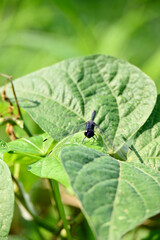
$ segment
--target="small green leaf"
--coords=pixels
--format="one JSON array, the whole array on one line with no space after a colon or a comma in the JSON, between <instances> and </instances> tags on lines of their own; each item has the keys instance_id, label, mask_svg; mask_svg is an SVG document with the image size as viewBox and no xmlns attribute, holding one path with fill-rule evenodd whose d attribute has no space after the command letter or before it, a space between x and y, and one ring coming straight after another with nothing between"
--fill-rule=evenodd
<instances>
[{"instance_id":1,"label":"small green leaf","mask_svg":"<svg viewBox=\"0 0 160 240\"><path fill-rule=\"evenodd\" d=\"M23 138L12 141L8 143L8 148L6 153L4 153L3 160L9 165L19 162L21 164L27 164L27 165L36 161L40 159L44 156L53 148L56 143L49 135L45 134L37 136L36 136L29 138ZM48 138L49 139L45 142L42 141L46 138Z\"/></svg>"},{"instance_id":2,"label":"small green leaf","mask_svg":"<svg viewBox=\"0 0 160 240\"><path fill-rule=\"evenodd\" d=\"M28 167L28 170L34 174L40 177L55 179L66 187L69 187L70 183L69 185L68 177L61 162L60 155L62 149L67 146L71 146L75 145L77 146L81 144L82 144L82 140L84 137L84 133L80 132L78 133L73 135L65 138L61 141L53 148L52 152L49 156L42 159L32 164ZM93 140L89 139L85 140L85 145L88 147L96 149L102 152L104 148L102 139L99 135L98 140L93 142Z\"/></svg>"},{"instance_id":3,"label":"small green leaf","mask_svg":"<svg viewBox=\"0 0 160 240\"><path fill-rule=\"evenodd\" d=\"M43 135L36 136L29 138L24 138L18 139L14 141L9 142L9 149L15 151L15 152L24 153L30 153L41 156L45 154L46 154L47 151L51 143L52 141L53 143L53 139L51 138L46 134L41 134ZM47 137L49 141L43 142Z\"/></svg>"},{"instance_id":4,"label":"small green leaf","mask_svg":"<svg viewBox=\"0 0 160 240\"><path fill-rule=\"evenodd\" d=\"M140 163L133 163L121 162L105 154L95 150L84 147L73 146L73 147L64 148L61 155L63 163L70 180L71 185L75 193L82 204L82 208L98 240L118 240L127 232L148 218L160 212L160 175L159 173Z\"/></svg>"},{"instance_id":5,"label":"small green leaf","mask_svg":"<svg viewBox=\"0 0 160 240\"><path fill-rule=\"evenodd\" d=\"M146 123L141 128L137 133L135 136L135 140L133 142L133 151L130 151L128 157L130 161L143 162L151 167L155 169L160 170L160 95L158 95L156 104L154 109L152 113Z\"/></svg>"},{"instance_id":6,"label":"small green leaf","mask_svg":"<svg viewBox=\"0 0 160 240\"><path fill-rule=\"evenodd\" d=\"M13 215L14 203L14 197L13 186L11 178L11 175L7 165L1 160L0 161L0 238L1 240L5 240L9 239L7 237L9 232L12 219Z\"/></svg>"},{"instance_id":7,"label":"small green leaf","mask_svg":"<svg viewBox=\"0 0 160 240\"><path fill-rule=\"evenodd\" d=\"M90 120L93 110L97 111L95 121L105 132L106 137L103 137L106 144L116 152L123 146L124 142L122 136L129 140L145 122L153 110L156 100L156 89L153 81L146 75L136 67L126 62L110 56L100 55L93 55L85 57L66 60L23 77L14 81L16 93L21 107L25 109L44 131L51 135L57 141L61 140L66 136L72 133L74 128L80 124ZM8 87L7 93L8 97L12 94ZM107 137L111 140L112 145L108 142Z\"/></svg>"},{"instance_id":8,"label":"small green leaf","mask_svg":"<svg viewBox=\"0 0 160 240\"><path fill-rule=\"evenodd\" d=\"M43 178L47 178L54 179L59 182L66 187L69 187L70 185L68 180L68 176L67 176L65 171L60 161L54 156L50 156L52 157L46 157L28 166L28 170L34 174L38 176Z\"/></svg>"}]
</instances>

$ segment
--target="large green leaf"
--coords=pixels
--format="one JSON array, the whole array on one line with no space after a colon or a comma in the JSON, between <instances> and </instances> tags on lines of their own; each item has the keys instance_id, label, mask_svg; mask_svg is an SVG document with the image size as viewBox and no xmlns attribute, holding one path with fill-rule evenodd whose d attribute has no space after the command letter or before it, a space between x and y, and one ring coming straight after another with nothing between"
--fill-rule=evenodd
<instances>
[{"instance_id":1,"label":"large green leaf","mask_svg":"<svg viewBox=\"0 0 160 240\"><path fill-rule=\"evenodd\" d=\"M84 147L73 146L62 149L62 161L70 179L71 185L75 193L79 199L82 205L82 208L98 240L117 240L128 231L148 218L160 212L160 174L141 163L133 163L121 162L113 158L98 151Z\"/></svg>"},{"instance_id":2,"label":"large green leaf","mask_svg":"<svg viewBox=\"0 0 160 240\"><path fill-rule=\"evenodd\" d=\"M123 137L127 139L134 135L137 131L145 122L151 113L153 109L156 99L156 89L152 80L137 68L129 63L110 56L100 55L91 56L66 60L62 62L25 76L19 79L14 82L16 91L20 104L31 116L39 125L42 129L48 133L56 140L60 140L72 132L75 127L84 122L89 120L94 109L98 112L94 121L105 131L105 135L110 139L112 144L108 142L106 137L103 138L106 144L115 151L121 148L124 142ZM7 94L10 96L10 92L8 88Z\"/></svg>"},{"instance_id":3,"label":"large green leaf","mask_svg":"<svg viewBox=\"0 0 160 240\"><path fill-rule=\"evenodd\" d=\"M143 162L147 165L158 170L160 170L160 95L158 95L156 104L154 109L152 113L147 121L141 128L137 133L135 136L135 140L133 142L133 151L129 151L129 159L130 161Z\"/></svg>"},{"instance_id":4,"label":"large green leaf","mask_svg":"<svg viewBox=\"0 0 160 240\"><path fill-rule=\"evenodd\" d=\"M9 170L6 164L1 160L0 161L0 238L1 240L5 240L9 239L7 237L9 232L12 219L13 215L14 203L14 195L13 188L10 171Z\"/></svg>"}]
</instances>

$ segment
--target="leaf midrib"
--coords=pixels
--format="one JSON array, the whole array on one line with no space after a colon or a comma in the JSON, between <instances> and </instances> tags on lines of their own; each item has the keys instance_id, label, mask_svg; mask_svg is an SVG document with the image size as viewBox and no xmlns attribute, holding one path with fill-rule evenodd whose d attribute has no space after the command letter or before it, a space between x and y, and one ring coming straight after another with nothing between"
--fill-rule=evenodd
<instances>
[{"instance_id":1,"label":"leaf midrib","mask_svg":"<svg viewBox=\"0 0 160 240\"><path fill-rule=\"evenodd\" d=\"M119 161L117 161L119 164L119 176L117 180L118 184L117 185L117 189L115 195L114 201L113 204L113 208L112 213L110 219L110 226L112 227L109 227L109 230L108 239L110 239L111 232L113 224L111 223L113 222L114 208L115 207L117 198L119 185L120 184L121 174L121 165Z\"/></svg>"}]
</instances>

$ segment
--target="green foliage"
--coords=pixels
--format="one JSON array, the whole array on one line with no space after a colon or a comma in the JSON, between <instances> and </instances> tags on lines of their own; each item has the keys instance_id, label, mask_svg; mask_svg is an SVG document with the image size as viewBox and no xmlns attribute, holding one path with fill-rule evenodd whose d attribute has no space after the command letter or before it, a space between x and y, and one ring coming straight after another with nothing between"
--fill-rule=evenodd
<instances>
[{"instance_id":1,"label":"green foliage","mask_svg":"<svg viewBox=\"0 0 160 240\"><path fill-rule=\"evenodd\" d=\"M82 210L97 239L118 240L126 233L147 219L159 213L160 186L159 167L159 146L158 142L159 136L159 95L156 103L156 88L151 79L134 66L124 61L106 55L95 55L81 58L70 59L17 79L14 83L19 104L35 121L47 133L29 138L23 138L7 143L1 140L0 151L4 161L11 166L16 166L17 162L21 167L26 166L31 173L42 178L53 179L54 186L53 195L59 199L56 203L62 218L64 217L57 182L61 183L71 192L71 186L81 204ZM82 144L84 136L83 131L77 132L79 125L85 126L85 122L91 119L92 110L96 110L95 123L101 127L96 129L97 140L86 139ZM13 101L11 87L7 86L7 96ZM125 147L132 141L132 151ZM29 206L26 197L23 206ZM37 219L36 215L29 207L29 211ZM64 222L68 231L65 217ZM58 231L55 226L54 232Z\"/></svg>"},{"instance_id":2,"label":"green foliage","mask_svg":"<svg viewBox=\"0 0 160 240\"><path fill-rule=\"evenodd\" d=\"M109 56L101 55L94 55L92 56L67 60L41 70L18 79L14 83L20 106L26 110L40 127L58 141L62 139L73 131L75 127L89 119L93 110L97 110L96 122L107 135L104 139L105 144L115 152L121 148L124 143L123 138L130 139L144 123L151 113L153 109L156 99L156 89L154 84L151 79L134 66L126 62ZM7 88L7 94L11 97L11 92ZM111 140L108 141L107 137Z\"/></svg>"}]
</instances>

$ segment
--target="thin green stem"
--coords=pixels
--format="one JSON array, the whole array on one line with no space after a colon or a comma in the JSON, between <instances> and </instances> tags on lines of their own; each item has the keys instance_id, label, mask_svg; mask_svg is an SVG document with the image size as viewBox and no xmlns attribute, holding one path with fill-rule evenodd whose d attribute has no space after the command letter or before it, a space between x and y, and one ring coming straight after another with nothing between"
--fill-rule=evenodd
<instances>
[{"instance_id":1,"label":"thin green stem","mask_svg":"<svg viewBox=\"0 0 160 240\"><path fill-rule=\"evenodd\" d=\"M30 202L29 204L28 201L25 195L25 193L23 187L16 178L12 175L12 178L16 185L19 191L19 195L18 193L15 193L15 195L16 197L23 206L27 211L33 218L36 223L41 227L57 235L59 233L59 229L55 228L57 227L52 226L48 223L45 223L47 222L42 220L44 219L42 219L34 213L30 206Z\"/></svg>"},{"instance_id":2,"label":"thin green stem","mask_svg":"<svg viewBox=\"0 0 160 240\"><path fill-rule=\"evenodd\" d=\"M70 240L72 239L68 226L68 224L65 213L63 205L61 200L61 196L60 194L58 182L55 180L49 180L52 192L55 199L59 214L60 217L63 223L64 228L66 231L67 235L67 239Z\"/></svg>"},{"instance_id":3,"label":"thin green stem","mask_svg":"<svg viewBox=\"0 0 160 240\"><path fill-rule=\"evenodd\" d=\"M51 190L51 194L54 196L52 196L55 202L57 211L58 211L59 217L59 221L61 218L59 210L58 200L57 200L54 189L53 184L51 179L48 179L50 186Z\"/></svg>"},{"instance_id":4,"label":"thin green stem","mask_svg":"<svg viewBox=\"0 0 160 240\"><path fill-rule=\"evenodd\" d=\"M14 169L13 173L15 177L15 179L18 179L19 178L20 168L20 164L19 163L15 163L14 165Z\"/></svg>"}]
</instances>

